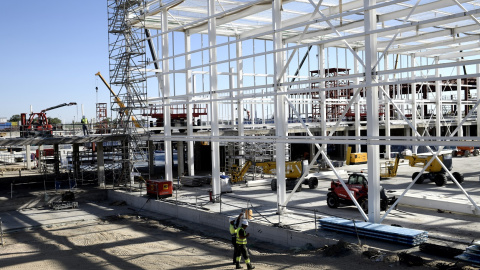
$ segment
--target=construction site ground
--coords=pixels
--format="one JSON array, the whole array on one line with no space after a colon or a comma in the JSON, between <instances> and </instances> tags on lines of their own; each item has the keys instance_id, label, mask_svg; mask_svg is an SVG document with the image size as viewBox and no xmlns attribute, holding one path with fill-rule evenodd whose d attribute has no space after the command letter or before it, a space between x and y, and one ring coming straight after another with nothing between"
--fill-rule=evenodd
<instances>
[{"instance_id":1,"label":"construction site ground","mask_svg":"<svg viewBox=\"0 0 480 270\"><path fill-rule=\"evenodd\" d=\"M80 202L77 209L52 210L47 207L38 207L1 213L4 245L0 249L0 269L31 269L37 266L46 269L235 269L231 263L231 249L227 227L223 231L158 213L151 212L116 201L99 201L95 202ZM326 178L321 180L317 189L304 188L293 196L287 206L289 210L283 215L277 215L276 194L268 185L257 185L253 182L232 185L232 192L222 194L221 202L209 203L209 186L185 187L174 191L174 196L160 201L170 203L184 205L204 211L226 216L236 216L243 208L253 209L252 223L261 223L327 239L330 249L337 246L339 239L353 244L348 250L339 248L330 256L325 255L325 247L306 245L293 247L273 245L254 236L260 232L253 232L249 243L252 260L258 269L346 269L350 268L363 269L408 268L399 261L398 255L402 252L422 256L428 263L414 269L434 268L440 265L453 265L456 260L421 252L415 247L322 230L318 225L318 219L328 216L337 216L361 221L362 217L354 206L345 206L330 210L326 204L326 195L331 180ZM428 231L429 237L428 242L464 250L473 240L479 240L480 220L478 215L400 204L382 223L389 225L395 224L408 228ZM414 196L423 196L427 200L443 201L453 199L469 203L459 188L450 181L445 187L438 187L432 182L414 186L407 194ZM454 171L462 172L466 177L462 186L478 204L480 200L480 183L477 170L480 157L454 158ZM411 182L411 173L421 170L401 163L397 177L380 181L383 187L396 191L388 194L398 196ZM145 201L145 205L151 202L143 190L134 189L130 191L121 191ZM338 168L347 172L366 170L367 164ZM370 259L360 253L371 248L382 252ZM37 191L39 199L47 195ZM466 268L468 264L460 263L466 269L477 269L474 267Z\"/></svg>"}]
</instances>

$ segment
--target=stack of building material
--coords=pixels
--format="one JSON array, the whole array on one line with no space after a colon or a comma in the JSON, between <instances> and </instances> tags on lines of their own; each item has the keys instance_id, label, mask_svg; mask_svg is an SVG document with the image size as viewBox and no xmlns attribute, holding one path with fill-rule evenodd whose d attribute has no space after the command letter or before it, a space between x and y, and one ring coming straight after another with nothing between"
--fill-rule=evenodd
<instances>
[{"instance_id":1,"label":"stack of building material","mask_svg":"<svg viewBox=\"0 0 480 270\"><path fill-rule=\"evenodd\" d=\"M207 176L182 176L180 179L181 184L184 186L196 187L201 186L205 184L209 181L209 177Z\"/></svg>"},{"instance_id":2,"label":"stack of building material","mask_svg":"<svg viewBox=\"0 0 480 270\"><path fill-rule=\"evenodd\" d=\"M477 267L480 267L480 241L474 241L473 244L467 247L465 252L455 257L456 258L463 261L471 263Z\"/></svg>"},{"instance_id":3,"label":"stack of building material","mask_svg":"<svg viewBox=\"0 0 480 270\"><path fill-rule=\"evenodd\" d=\"M362 222L343 219L341 218L331 217L320 219L320 228L327 230L331 230L344 233L355 234L362 236L384 240L399 243L415 246L427 241L428 236L428 232L424 231L399 227L366 222Z\"/></svg>"}]
</instances>

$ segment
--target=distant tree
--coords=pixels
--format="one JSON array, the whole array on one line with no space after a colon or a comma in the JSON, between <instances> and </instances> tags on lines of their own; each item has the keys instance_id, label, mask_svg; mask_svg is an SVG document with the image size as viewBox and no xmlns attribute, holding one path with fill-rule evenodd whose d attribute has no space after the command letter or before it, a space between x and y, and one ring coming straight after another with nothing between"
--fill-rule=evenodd
<instances>
[{"instance_id":1,"label":"distant tree","mask_svg":"<svg viewBox=\"0 0 480 270\"><path fill-rule=\"evenodd\" d=\"M9 120L9 122L19 122L21 119L20 115L17 114L12 116L11 117Z\"/></svg>"},{"instance_id":2,"label":"distant tree","mask_svg":"<svg viewBox=\"0 0 480 270\"><path fill-rule=\"evenodd\" d=\"M61 120L58 118L53 118L47 117L49 124L61 124Z\"/></svg>"}]
</instances>

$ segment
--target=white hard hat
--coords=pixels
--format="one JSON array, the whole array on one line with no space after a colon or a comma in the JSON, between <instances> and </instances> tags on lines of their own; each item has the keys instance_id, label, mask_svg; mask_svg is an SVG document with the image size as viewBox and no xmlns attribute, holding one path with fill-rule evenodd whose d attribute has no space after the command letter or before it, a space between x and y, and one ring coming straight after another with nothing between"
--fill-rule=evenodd
<instances>
[{"instance_id":1,"label":"white hard hat","mask_svg":"<svg viewBox=\"0 0 480 270\"><path fill-rule=\"evenodd\" d=\"M234 217L229 217L229 222L233 221L237 218Z\"/></svg>"},{"instance_id":2,"label":"white hard hat","mask_svg":"<svg viewBox=\"0 0 480 270\"><path fill-rule=\"evenodd\" d=\"M242 225L244 225L248 226L249 225L248 220L244 219L243 221L242 219Z\"/></svg>"}]
</instances>

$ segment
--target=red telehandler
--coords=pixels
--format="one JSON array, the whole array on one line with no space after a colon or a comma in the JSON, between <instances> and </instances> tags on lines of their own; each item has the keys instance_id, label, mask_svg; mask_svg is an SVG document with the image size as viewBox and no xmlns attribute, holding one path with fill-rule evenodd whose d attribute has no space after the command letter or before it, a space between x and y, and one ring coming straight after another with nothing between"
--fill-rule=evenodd
<instances>
[{"instance_id":1,"label":"red telehandler","mask_svg":"<svg viewBox=\"0 0 480 270\"><path fill-rule=\"evenodd\" d=\"M45 112L55 109L66 106L76 105L76 102L71 102L69 103L65 103L54 106L43 110L39 113L31 113L27 121L27 114L22 112L21 117L21 124L20 129L21 137L48 137L53 136L53 132L54 128L50 123L49 125L48 119Z\"/></svg>"}]
</instances>

